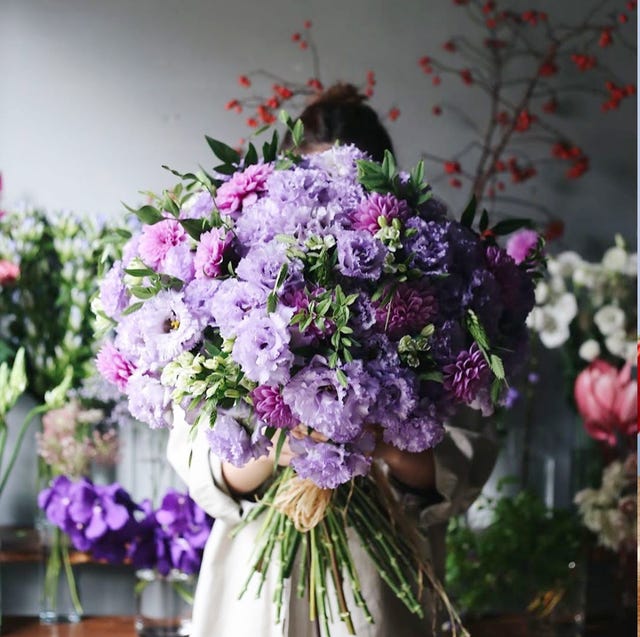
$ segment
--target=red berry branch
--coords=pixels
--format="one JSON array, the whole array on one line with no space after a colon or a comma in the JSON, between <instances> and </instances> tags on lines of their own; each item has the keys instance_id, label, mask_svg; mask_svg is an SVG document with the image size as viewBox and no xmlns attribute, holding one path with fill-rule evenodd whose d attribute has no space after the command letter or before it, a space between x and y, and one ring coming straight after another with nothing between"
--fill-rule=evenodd
<instances>
[{"instance_id":1,"label":"red berry branch","mask_svg":"<svg viewBox=\"0 0 640 637\"><path fill-rule=\"evenodd\" d=\"M310 98L321 93L326 88L321 78L318 50L311 33L312 25L311 20L305 20L302 31L296 31L291 36L291 41L300 51L310 54L311 58L312 73L305 82L295 82L263 69L256 70L238 77L238 85L247 91L244 95L228 100L225 109L244 116L246 125L250 130L275 123L279 112L283 108L294 113L301 111ZM373 70L367 70L363 85L359 87L362 93L368 97L373 97L377 79ZM397 120L401 113L397 106L393 106L387 112L385 118L392 122ZM244 146L245 140L241 139L238 146Z\"/></svg>"},{"instance_id":2,"label":"red berry branch","mask_svg":"<svg viewBox=\"0 0 640 637\"><path fill-rule=\"evenodd\" d=\"M535 10L516 12L506 7L506 2L475 0L452 0L453 4L463 8L478 27L477 37L473 39L460 36L449 37L442 45L443 57L422 56L417 63L434 87L445 87L448 82L459 82L481 94L488 103L488 118L480 129L474 125L474 141L450 158L424 153L425 158L439 164L451 188L468 187L470 195L494 209L502 203L520 202L549 216L544 206L502 194L510 186L527 182L538 175L540 166L546 163L560 164L565 179L579 179L589 170L589 156L561 127L562 105L569 95L582 94L600 99L603 114L616 109L636 92L636 85L622 80L607 64L607 49L616 45L635 52L635 45L628 39L634 36L625 25L629 22L629 13L636 10L636 1L603 0L590 11L570 24L562 23L546 12ZM435 117L448 111L463 112L454 104L435 103L430 109Z\"/></svg>"}]
</instances>

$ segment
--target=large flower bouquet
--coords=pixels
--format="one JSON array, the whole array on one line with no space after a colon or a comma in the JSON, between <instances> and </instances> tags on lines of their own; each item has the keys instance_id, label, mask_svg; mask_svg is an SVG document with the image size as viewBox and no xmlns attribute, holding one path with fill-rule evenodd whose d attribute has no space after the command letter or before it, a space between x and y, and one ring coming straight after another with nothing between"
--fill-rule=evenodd
<instances>
[{"instance_id":1,"label":"large flower bouquet","mask_svg":"<svg viewBox=\"0 0 640 637\"><path fill-rule=\"evenodd\" d=\"M222 459L239 467L275 448L276 461L285 440L294 454L289 467L279 473L248 519L265 518L252 573L264 579L268 563L278 569L281 580L290 576L297 555L310 603L310 619L318 619L328 633L329 602L327 576L333 582L341 619L353 630L343 591L343 577L370 620L346 538L346 526L352 526L382 577L410 610L422 614L423 581L429 580L442 600L447 597L416 548L416 536L404 522L389 488L371 456L377 440L413 453L436 446L445 434L443 423L462 404L491 414L507 393L507 382L528 346L525 320L534 303L532 279L525 266L519 266L495 243L495 236L513 227L503 222L489 229L485 213L479 219L480 234L471 229L476 211L470 205L460 222L450 220L424 180L421 163L409 174L398 172L390 154L378 165L354 147L334 147L313 156L277 155L277 135L264 145L261 161L252 144L244 157L218 141L206 138L221 163L212 175L187 173L175 189L135 212L147 224L133 236L103 282L98 307L115 324L115 338L101 349L97 361L102 374L127 392L132 414L155 428L172 425L172 406L181 405L195 427L204 427L210 448ZM288 121L296 145L302 138L301 126ZM275 598L279 616L283 600Z\"/></svg>"}]
</instances>

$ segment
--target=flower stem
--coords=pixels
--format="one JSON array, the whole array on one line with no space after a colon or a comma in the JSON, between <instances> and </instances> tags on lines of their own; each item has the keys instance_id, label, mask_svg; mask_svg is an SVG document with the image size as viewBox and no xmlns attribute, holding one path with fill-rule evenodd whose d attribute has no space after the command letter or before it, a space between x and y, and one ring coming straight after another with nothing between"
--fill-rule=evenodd
<instances>
[{"instance_id":1,"label":"flower stem","mask_svg":"<svg viewBox=\"0 0 640 637\"><path fill-rule=\"evenodd\" d=\"M82 606L80 602L74 575L70 559L68 546L63 543L61 547L62 559L64 565L67 582L73 607L77 614L81 615L83 612Z\"/></svg>"}]
</instances>

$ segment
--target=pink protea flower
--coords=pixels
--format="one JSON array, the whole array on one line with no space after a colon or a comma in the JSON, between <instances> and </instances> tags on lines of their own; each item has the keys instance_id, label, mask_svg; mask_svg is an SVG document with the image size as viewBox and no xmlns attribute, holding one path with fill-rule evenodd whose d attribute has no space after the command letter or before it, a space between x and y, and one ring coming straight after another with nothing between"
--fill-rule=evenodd
<instances>
[{"instance_id":1,"label":"pink protea flower","mask_svg":"<svg viewBox=\"0 0 640 637\"><path fill-rule=\"evenodd\" d=\"M514 260L518 264L522 263L537 245L538 244L539 236L535 230L523 229L513 234L508 240L506 246L506 251Z\"/></svg>"},{"instance_id":2,"label":"pink protea flower","mask_svg":"<svg viewBox=\"0 0 640 637\"><path fill-rule=\"evenodd\" d=\"M162 265L168 251L174 246L187 240L187 234L182 225L176 219L167 219L151 225L148 225L143 228L138 247L139 254L145 264L155 270L158 270Z\"/></svg>"},{"instance_id":3,"label":"pink protea flower","mask_svg":"<svg viewBox=\"0 0 640 637\"><path fill-rule=\"evenodd\" d=\"M20 270L19 266L7 260L0 259L0 286L14 283L18 278L20 274Z\"/></svg>"},{"instance_id":4,"label":"pink protea flower","mask_svg":"<svg viewBox=\"0 0 640 637\"><path fill-rule=\"evenodd\" d=\"M222 272L224 254L227 248L231 244L232 235L219 228L215 228L202 234L199 241L194 261L195 273L196 278L214 278L219 276Z\"/></svg>"},{"instance_id":5,"label":"pink protea flower","mask_svg":"<svg viewBox=\"0 0 640 637\"><path fill-rule=\"evenodd\" d=\"M428 286L414 287L405 283L399 285L389 303L384 305L376 304L376 324L392 338L399 338L404 335L417 333L428 324L431 319L437 314L437 299Z\"/></svg>"},{"instance_id":6,"label":"pink protea flower","mask_svg":"<svg viewBox=\"0 0 640 637\"><path fill-rule=\"evenodd\" d=\"M256 164L250 166L242 172L236 173L225 183L218 188L215 200L216 205L220 212L236 218L244 206L254 203L266 189L266 181L273 171L273 167L268 164Z\"/></svg>"},{"instance_id":7,"label":"pink protea flower","mask_svg":"<svg viewBox=\"0 0 640 637\"><path fill-rule=\"evenodd\" d=\"M400 200L391 194L382 195L374 192L368 198L361 202L355 211L351 214L352 227L357 230L366 230L374 234L380 229L379 217L383 217L389 221L395 218L404 219L410 214L410 210L407 204L404 200Z\"/></svg>"},{"instance_id":8,"label":"pink protea flower","mask_svg":"<svg viewBox=\"0 0 640 637\"><path fill-rule=\"evenodd\" d=\"M578 375L574 387L574 396L577 408L584 421L585 429L590 436L611 446L616 444L616 433L632 436L636 431L638 410L636 381L631 378L631 367L628 362L620 371L604 360L596 359Z\"/></svg>"},{"instance_id":9,"label":"pink protea flower","mask_svg":"<svg viewBox=\"0 0 640 637\"><path fill-rule=\"evenodd\" d=\"M470 405L474 402L481 390L485 389L490 376L490 369L484 355L475 342L474 342L468 351L462 351L457 357L455 362L443 368L444 376L443 387L463 403Z\"/></svg>"},{"instance_id":10,"label":"pink protea flower","mask_svg":"<svg viewBox=\"0 0 640 637\"><path fill-rule=\"evenodd\" d=\"M260 385L251 392L251 396L253 400L255 413L258 418L275 427L290 429L298 424L288 405L284 403L279 387L264 385Z\"/></svg>"},{"instance_id":11,"label":"pink protea flower","mask_svg":"<svg viewBox=\"0 0 640 637\"><path fill-rule=\"evenodd\" d=\"M101 375L108 381L116 385L120 391L125 391L130 377L136 370L136 366L130 361L110 342L106 342L99 351L96 357L96 367Z\"/></svg>"}]
</instances>

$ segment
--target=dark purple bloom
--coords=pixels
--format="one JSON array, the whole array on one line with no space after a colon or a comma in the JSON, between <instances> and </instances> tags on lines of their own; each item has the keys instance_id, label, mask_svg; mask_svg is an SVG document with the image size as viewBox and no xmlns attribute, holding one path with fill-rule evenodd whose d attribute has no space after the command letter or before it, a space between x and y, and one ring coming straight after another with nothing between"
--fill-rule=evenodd
<instances>
[{"instance_id":1,"label":"dark purple bloom","mask_svg":"<svg viewBox=\"0 0 640 637\"><path fill-rule=\"evenodd\" d=\"M404 242L404 246L411 259L411 265L425 272L437 274L447 273L450 269L453 257L453 253L448 241L448 224L436 221L425 221L418 217L413 217L407 221L406 227L416 232L408 235Z\"/></svg>"},{"instance_id":2,"label":"dark purple bloom","mask_svg":"<svg viewBox=\"0 0 640 637\"><path fill-rule=\"evenodd\" d=\"M369 234L356 231L342 231L337 238L337 244L338 270L344 275L348 277L374 280L379 278L382 272L382 267L387 251L383 244Z\"/></svg>"},{"instance_id":3,"label":"dark purple bloom","mask_svg":"<svg viewBox=\"0 0 640 637\"><path fill-rule=\"evenodd\" d=\"M468 351L462 351L458 356L455 362L444 367L444 388L452 394L460 402L471 405L481 390L486 388L491 376L491 371L483 353L475 342Z\"/></svg>"},{"instance_id":4,"label":"dark purple bloom","mask_svg":"<svg viewBox=\"0 0 640 637\"><path fill-rule=\"evenodd\" d=\"M407 283L401 283L396 289L389 303L382 305L378 303L376 307L376 320L379 329L385 332L392 338L396 339L406 334L413 334L417 333L431 322L437 314L438 309L437 300L431 287L427 285L414 286Z\"/></svg>"},{"instance_id":5,"label":"dark purple bloom","mask_svg":"<svg viewBox=\"0 0 640 637\"><path fill-rule=\"evenodd\" d=\"M289 406L284 403L280 388L276 386L260 385L251 392L251 397L253 401L254 412L259 419L274 427L289 429L295 426L298 422L293 416Z\"/></svg>"},{"instance_id":6,"label":"dark purple bloom","mask_svg":"<svg viewBox=\"0 0 640 637\"><path fill-rule=\"evenodd\" d=\"M410 418L388 425L383 431L383 437L384 441L402 450L417 453L433 447L441 442L445 433L442 415L433 402L422 406L420 410Z\"/></svg>"}]
</instances>

